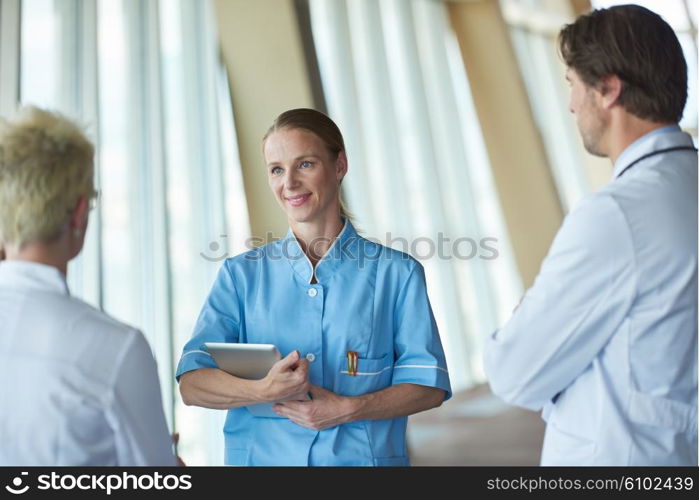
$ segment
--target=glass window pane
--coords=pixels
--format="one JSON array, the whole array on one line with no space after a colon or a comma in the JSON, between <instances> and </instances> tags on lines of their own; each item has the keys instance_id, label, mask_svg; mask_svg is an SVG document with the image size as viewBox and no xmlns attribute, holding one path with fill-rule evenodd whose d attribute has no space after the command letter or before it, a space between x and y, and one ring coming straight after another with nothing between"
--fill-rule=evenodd
<instances>
[{"instance_id":1,"label":"glass window pane","mask_svg":"<svg viewBox=\"0 0 699 500\"><path fill-rule=\"evenodd\" d=\"M130 140L131 120L133 116L133 106L130 94L130 82L128 76L132 71L132 63L129 58L129 36L124 2L120 0L99 0L98 54L99 60L99 105L101 138L99 151L103 189L101 195L103 232L102 248L105 310L120 320L138 327L143 328L139 306L140 280L134 278L140 274L134 224L138 217L134 210L138 209L132 187L137 184L133 177L138 166L133 162L134 146Z\"/></svg>"},{"instance_id":2,"label":"glass window pane","mask_svg":"<svg viewBox=\"0 0 699 500\"><path fill-rule=\"evenodd\" d=\"M60 75L60 41L58 34L59 19L55 4L56 0L23 0L21 11L21 58L20 99L22 103L30 103L55 109L58 103Z\"/></svg>"},{"instance_id":3,"label":"glass window pane","mask_svg":"<svg viewBox=\"0 0 699 500\"><path fill-rule=\"evenodd\" d=\"M357 207L366 234L422 260L425 267L431 302L450 366L463 367L452 374L452 388L457 390L483 380L480 337L495 329L501 310L511 311L522 289L502 225L499 202L488 172L480 175L473 170L488 169L487 156L473 106L458 45L450 29L444 4L430 1L362 0L328 2L313 0L310 5L314 37L328 109L343 131L350 155L350 173L344 182L350 194L350 211ZM461 238L476 241L485 236L496 236L501 257L489 264L477 256L468 260L455 258L451 243ZM461 255L472 251L462 240ZM463 216L451 217L455 210Z\"/></svg>"}]
</instances>

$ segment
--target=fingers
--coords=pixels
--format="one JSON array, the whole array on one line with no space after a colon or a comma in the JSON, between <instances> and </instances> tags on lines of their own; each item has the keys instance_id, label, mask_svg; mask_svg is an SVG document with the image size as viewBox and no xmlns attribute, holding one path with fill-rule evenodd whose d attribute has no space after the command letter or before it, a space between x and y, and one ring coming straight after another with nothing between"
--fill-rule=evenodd
<instances>
[{"instance_id":1,"label":"fingers","mask_svg":"<svg viewBox=\"0 0 699 500\"><path fill-rule=\"evenodd\" d=\"M291 418L289 414L289 408L291 408L285 404L287 403L278 403L273 406L272 409L278 416L286 418Z\"/></svg>"},{"instance_id":2,"label":"fingers","mask_svg":"<svg viewBox=\"0 0 699 500\"><path fill-rule=\"evenodd\" d=\"M330 419L319 414L319 409L316 402L310 401L287 401L283 403L278 403L273 406L273 409L280 417L287 418L296 424L314 430L321 430L338 423Z\"/></svg>"},{"instance_id":3,"label":"fingers","mask_svg":"<svg viewBox=\"0 0 699 500\"><path fill-rule=\"evenodd\" d=\"M280 414L283 418L287 418L292 422L300 426L307 428L311 428L311 425L303 419L290 415L284 415Z\"/></svg>"},{"instance_id":4,"label":"fingers","mask_svg":"<svg viewBox=\"0 0 699 500\"><path fill-rule=\"evenodd\" d=\"M275 411L298 411L298 405L300 402L289 400L291 401L286 401L282 403L278 403L274 405L272 409Z\"/></svg>"},{"instance_id":5,"label":"fingers","mask_svg":"<svg viewBox=\"0 0 699 500\"><path fill-rule=\"evenodd\" d=\"M305 396L310 392L310 384L307 377L299 388L297 392L303 396L302 399L305 400L310 399Z\"/></svg>"},{"instance_id":6,"label":"fingers","mask_svg":"<svg viewBox=\"0 0 699 500\"><path fill-rule=\"evenodd\" d=\"M328 427L327 424L315 421L303 407L299 410L290 408L288 404L285 403L275 406L277 414L282 417L287 418L294 423L300 426L314 430L321 430Z\"/></svg>"},{"instance_id":7,"label":"fingers","mask_svg":"<svg viewBox=\"0 0 699 500\"><path fill-rule=\"evenodd\" d=\"M305 358L298 361L297 366L294 371L299 374L298 375L303 377L304 379L308 379L309 363Z\"/></svg>"},{"instance_id":8,"label":"fingers","mask_svg":"<svg viewBox=\"0 0 699 500\"><path fill-rule=\"evenodd\" d=\"M294 378L297 382L297 386L295 390L296 393L304 393L308 392L310 386L309 377L309 362L305 359L299 360L297 368L294 371Z\"/></svg>"},{"instance_id":9,"label":"fingers","mask_svg":"<svg viewBox=\"0 0 699 500\"><path fill-rule=\"evenodd\" d=\"M308 378L309 374L309 361L301 357L299 350L294 350L285 357L275 363L265 378L267 388L264 393L265 400L285 400L296 394L304 394L308 392L309 382Z\"/></svg>"},{"instance_id":10,"label":"fingers","mask_svg":"<svg viewBox=\"0 0 699 500\"><path fill-rule=\"evenodd\" d=\"M279 371L282 371L290 369L299 361L300 355L298 350L294 350L285 357L277 362L275 364L273 368Z\"/></svg>"},{"instance_id":11,"label":"fingers","mask_svg":"<svg viewBox=\"0 0 699 500\"><path fill-rule=\"evenodd\" d=\"M303 406L310 403L291 401L287 401L287 402L275 404L272 409L280 416L291 419L297 423L308 426L308 409Z\"/></svg>"}]
</instances>

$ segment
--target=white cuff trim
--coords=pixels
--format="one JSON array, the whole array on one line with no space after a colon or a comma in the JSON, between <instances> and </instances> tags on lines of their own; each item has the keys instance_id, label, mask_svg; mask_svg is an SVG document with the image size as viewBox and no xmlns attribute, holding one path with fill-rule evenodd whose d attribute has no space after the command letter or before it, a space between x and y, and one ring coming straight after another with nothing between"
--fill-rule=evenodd
<instances>
[{"instance_id":1,"label":"white cuff trim","mask_svg":"<svg viewBox=\"0 0 699 500\"><path fill-rule=\"evenodd\" d=\"M205 351L199 350L192 350L194 351L190 351L183 354L182 357L183 358L188 355L196 353L204 354L210 356L211 358L211 354Z\"/></svg>"}]
</instances>

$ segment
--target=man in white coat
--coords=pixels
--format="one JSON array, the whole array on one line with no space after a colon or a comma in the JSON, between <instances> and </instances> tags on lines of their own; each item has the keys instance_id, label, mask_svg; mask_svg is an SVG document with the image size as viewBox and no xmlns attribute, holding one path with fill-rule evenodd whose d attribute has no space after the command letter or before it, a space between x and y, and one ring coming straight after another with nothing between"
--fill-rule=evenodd
<instances>
[{"instance_id":1,"label":"man in white coat","mask_svg":"<svg viewBox=\"0 0 699 500\"><path fill-rule=\"evenodd\" d=\"M0 120L0 239L6 258L0 264L0 466L159 466L176 465L163 409L156 364L147 341L141 332L121 323L70 295L66 281L67 265L83 248L91 198L95 197L93 147L78 127L60 115L29 107L13 121Z\"/></svg>"},{"instance_id":2,"label":"man in white coat","mask_svg":"<svg viewBox=\"0 0 699 500\"><path fill-rule=\"evenodd\" d=\"M580 202L565 219L535 281L506 325L489 338L485 358L486 371L493 393L512 403L535 410L542 409L547 423L541 465L697 465L697 155L691 137L678 128L687 97L687 67L678 41L670 26L653 12L638 6L628 5L593 11L564 27L558 38L571 89L570 105L587 151L613 161L613 177L605 187Z\"/></svg>"}]
</instances>

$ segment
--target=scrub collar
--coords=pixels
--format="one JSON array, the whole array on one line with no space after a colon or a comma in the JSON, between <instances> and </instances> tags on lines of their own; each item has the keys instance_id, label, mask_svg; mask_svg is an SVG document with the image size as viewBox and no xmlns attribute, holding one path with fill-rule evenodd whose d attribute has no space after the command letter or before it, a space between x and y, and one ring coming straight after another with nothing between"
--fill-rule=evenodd
<instances>
[{"instance_id":1,"label":"scrub collar","mask_svg":"<svg viewBox=\"0 0 699 500\"><path fill-rule=\"evenodd\" d=\"M358 237L357 233L349 219L343 217L344 223L343 228L329 249L317 264L315 270L315 275L319 285L328 281L342 261L350 258L349 251L349 247ZM306 283L311 283L314 271L311 262L301 248L291 228L289 228L286 236L282 241L282 249L296 274Z\"/></svg>"}]
</instances>

